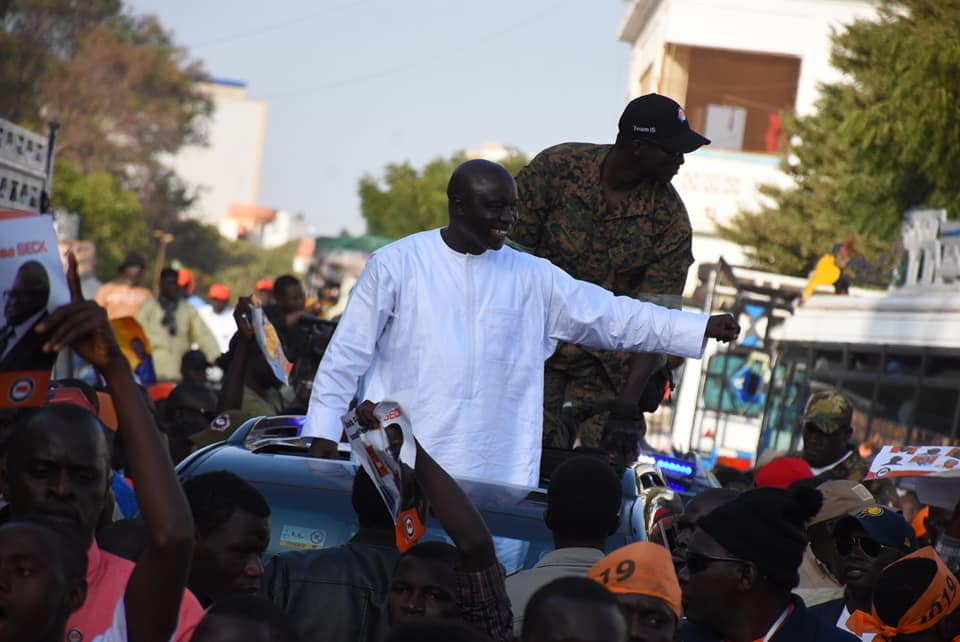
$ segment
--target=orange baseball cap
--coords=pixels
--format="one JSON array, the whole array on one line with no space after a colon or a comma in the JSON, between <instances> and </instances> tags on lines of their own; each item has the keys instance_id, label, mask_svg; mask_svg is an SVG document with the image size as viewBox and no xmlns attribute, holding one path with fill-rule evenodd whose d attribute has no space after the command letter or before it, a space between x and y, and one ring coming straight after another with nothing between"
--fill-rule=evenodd
<instances>
[{"instance_id":1,"label":"orange baseball cap","mask_svg":"<svg viewBox=\"0 0 960 642\"><path fill-rule=\"evenodd\" d=\"M99 408L98 417L105 426L115 433L118 428L118 419L112 397L109 393L101 391L97 391L97 395L99 402Z\"/></svg>"},{"instance_id":2,"label":"orange baseball cap","mask_svg":"<svg viewBox=\"0 0 960 642\"><path fill-rule=\"evenodd\" d=\"M680 619L681 613L681 591L670 553L665 547L649 542L637 542L616 550L595 564L588 573L588 578L598 582L614 594L627 594L646 595L663 600Z\"/></svg>"},{"instance_id":3,"label":"orange baseball cap","mask_svg":"<svg viewBox=\"0 0 960 642\"><path fill-rule=\"evenodd\" d=\"M178 277L177 284L181 287L187 287L188 293L192 294L195 286L195 281L191 272L186 268L181 268L178 272Z\"/></svg>"},{"instance_id":4,"label":"orange baseball cap","mask_svg":"<svg viewBox=\"0 0 960 642\"><path fill-rule=\"evenodd\" d=\"M208 298L223 301L229 301L231 298L231 292L228 286L220 283L216 283L211 285L208 291Z\"/></svg>"},{"instance_id":5,"label":"orange baseball cap","mask_svg":"<svg viewBox=\"0 0 960 642\"><path fill-rule=\"evenodd\" d=\"M274 286L273 280L269 279L259 279L256 283L256 290L272 290Z\"/></svg>"}]
</instances>

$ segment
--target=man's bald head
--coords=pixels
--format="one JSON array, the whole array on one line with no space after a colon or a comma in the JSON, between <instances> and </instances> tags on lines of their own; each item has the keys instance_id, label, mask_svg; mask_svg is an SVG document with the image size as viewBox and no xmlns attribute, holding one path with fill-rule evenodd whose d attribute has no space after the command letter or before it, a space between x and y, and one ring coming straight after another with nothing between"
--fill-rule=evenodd
<instances>
[{"instance_id":1,"label":"man's bald head","mask_svg":"<svg viewBox=\"0 0 960 642\"><path fill-rule=\"evenodd\" d=\"M452 200L456 196L462 196L474 192L477 188L479 183L486 181L513 183L514 179L508 170L499 164L483 159L474 159L463 162L455 169L448 182L447 191L448 198Z\"/></svg>"},{"instance_id":2,"label":"man's bald head","mask_svg":"<svg viewBox=\"0 0 960 642\"><path fill-rule=\"evenodd\" d=\"M24 322L47 306L49 299L50 288L49 277L45 267L37 261L27 261L20 266L4 302L4 313L7 325L17 325Z\"/></svg>"}]
</instances>

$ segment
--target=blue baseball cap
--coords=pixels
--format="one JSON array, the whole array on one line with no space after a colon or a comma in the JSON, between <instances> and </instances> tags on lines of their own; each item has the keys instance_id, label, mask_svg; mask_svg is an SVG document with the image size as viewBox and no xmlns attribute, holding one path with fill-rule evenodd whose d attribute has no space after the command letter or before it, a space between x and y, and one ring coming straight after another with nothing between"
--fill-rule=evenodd
<instances>
[{"instance_id":1,"label":"blue baseball cap","mask_svg":"<svg viewBox=\"0 0 960 642\"><path fill-rule=\"evenodd\" d=\"M834 528L834 534L838 536L859 526L873 539L884 546L896 548L906 551L915 551L919 546L913 529L901 514L886 506L874 505L862 509L839 520Z\"/></svg>"}]
</instances>

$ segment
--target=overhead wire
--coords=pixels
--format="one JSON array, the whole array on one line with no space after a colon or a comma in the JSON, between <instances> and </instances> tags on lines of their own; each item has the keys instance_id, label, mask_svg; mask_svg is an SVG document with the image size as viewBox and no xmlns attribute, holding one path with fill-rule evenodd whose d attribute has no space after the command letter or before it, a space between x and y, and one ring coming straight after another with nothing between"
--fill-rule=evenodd
<instances>
[{"instance_id":1,"label":"overhead wire","mask_svg":"<svg viewBox=\"0 0 960 642\"><path fill-rule=\"evenodd\" d=\"M190 49L198 49L210 47L242 39L250 39L272 31L279 30L323 15L327 15L373 2L373 0L353 0L353 1L325 7L309 13L246 31L226 35L192 45Z\"/></svg>"},{"instance_id":2,"label":"overhead wire","mask_svg":"<svg viewBox=\"0 0 960 642\"><path fill-rule=\"evenodd\" d=\"M297 88L286 91L268 93L262 97L268 99L306 94L324 90L344 87L367 82L410 70L434 61L448 58L452 55L498 39L540 20L547 13L558 13L558 5L564 5L564 2L555 2L523 20L513 24L505 28L460 45L451 49L419 58L400 65L361 75L308 87Z\"/></svg>"}]
</instances>

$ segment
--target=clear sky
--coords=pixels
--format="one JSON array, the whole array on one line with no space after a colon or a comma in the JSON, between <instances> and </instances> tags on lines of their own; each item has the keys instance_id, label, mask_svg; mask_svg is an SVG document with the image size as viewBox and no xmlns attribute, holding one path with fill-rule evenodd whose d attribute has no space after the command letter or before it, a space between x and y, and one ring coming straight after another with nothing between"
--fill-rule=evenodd
<instances>
[{"instance_id":1,"label":"clear sky","mask_svg":"<svg viewBox=\"0 0 960 642\"><path fill-rule=\"evenodd\" d=\"M629 3L613 0L289 0L127 0L135 12L154 14L213 76L247 81L249 95L269 101L259 204L304 213L320 234L337 234L343 227L356 234L366 229L358 209L357 180L365 174L379 175L386 164L408 160L419 166L436 157L478 147L487 140L517 147L531 153L563 141L613 142L617 120L625 102L629 46L617 40L617 29Z\"/></svg>"}]
</instances>

